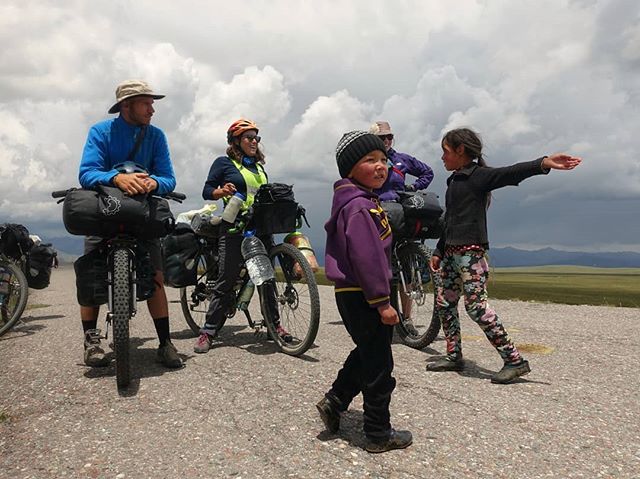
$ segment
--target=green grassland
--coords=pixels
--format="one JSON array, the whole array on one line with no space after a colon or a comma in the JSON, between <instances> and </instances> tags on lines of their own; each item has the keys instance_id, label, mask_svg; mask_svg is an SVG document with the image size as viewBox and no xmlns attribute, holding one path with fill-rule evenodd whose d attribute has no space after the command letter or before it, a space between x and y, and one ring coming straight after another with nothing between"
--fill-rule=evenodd
<instances>
[{"instance_id":1,"label":"green grassland","mask_svg":"<svg viewBox=\"0 0 640 479\"><path fill-rule=\"evenodd\" d=\"M543 266L545 267L503 268L492 269L488 286L489 298L582 305L602 305L640 308L640 268L597 268L573 266ZM317 273L319 284L329 284L322 270Z\"/></svg>"}]
</instances>

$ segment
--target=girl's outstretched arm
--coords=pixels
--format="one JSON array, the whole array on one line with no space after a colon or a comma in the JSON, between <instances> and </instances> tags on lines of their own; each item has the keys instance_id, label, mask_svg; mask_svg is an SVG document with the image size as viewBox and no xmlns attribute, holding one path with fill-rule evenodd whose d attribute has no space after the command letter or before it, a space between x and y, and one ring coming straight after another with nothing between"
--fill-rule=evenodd
<instances>
[{"instance_id":1,"label":"girl's outstretched arm","mask_svg":"<svg viewBox=\"0 0 640 479\"><path fill-rule=\"evenodd\" d=\"M582 159L578 157L574 157L566 154L558 153L544 158L541 165L543 169L548 169L569 170L573 169L581 163Z\"/></svg>"}]
</instances>

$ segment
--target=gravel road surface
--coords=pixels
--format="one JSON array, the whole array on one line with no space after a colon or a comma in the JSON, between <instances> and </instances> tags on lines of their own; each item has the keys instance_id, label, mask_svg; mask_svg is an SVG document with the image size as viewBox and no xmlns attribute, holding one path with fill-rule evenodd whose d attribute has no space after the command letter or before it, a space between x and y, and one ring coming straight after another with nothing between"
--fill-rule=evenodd
<instances>
[{"instance_id":1,"label":"gravel road surface","mask_svg":"<svg viewBox=\"0 0 640 479\"><path fill-rule=\"evenodd\" d=\"M398 343L394 345L396 387L391 404L393 425L413 431L414 444L405 450L372 456L363 450L361 403L359 397L344 416L339 435L325 433L314 406L334 378L352 345L337 313L331 287L321 287L322 320L315 346L301 359L278 353L271 342L255 336L240 317L232 319L223 330L222 343L204 356L192 353L194 340L177 303L171 303L172 339L186 362L182 370L166 370L155 361L157 341L145 304L131 325L134 382L126 392L117 392L113 366L100 370L83 366L82 341L72 268L55 270L49 289L31 292L30 305L39 307L26 311L23 323L0 340L0 478L326 478L640 478L640 400L638 395L640 363L640 309L558 305L494 300L492 304L531 363L532 373L513 385L493 385L488 378L501 367L499 357L469 318L463 319L463 341L467 367L462 373L427 373L424 365L445 352L442 338L421 352ZM177 290L168 289L171 300L177 300Z\"/></svg>"}]
</instances>

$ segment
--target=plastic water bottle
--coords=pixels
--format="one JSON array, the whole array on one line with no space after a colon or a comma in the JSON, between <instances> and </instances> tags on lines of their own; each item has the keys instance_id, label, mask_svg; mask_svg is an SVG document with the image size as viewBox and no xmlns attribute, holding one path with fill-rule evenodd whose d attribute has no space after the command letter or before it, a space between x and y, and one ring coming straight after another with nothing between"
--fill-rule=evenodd
<instances>
[{"instance_id":1,"label":"plastic water bottle","mask_svg":"<svg viewBox=\"0 0 640 479\"><path fill-rule=\"evenodd\" d=\"M245 235L241 245L241 252L246 264L247 270L252 281L257 287L267 281L275 278L273 267L262 242L251 233Z\"/></svg>"},{"instance_id":2,"label":"plastic water bottle","mask_svg":"<svg viewBox=\"0 0 640 479\"><path fill-rule=\"evenodd\" d=\"M253 282L249 279L240 292L238 296L237 303L237 310L247 310L250 302L255 290L255 286Z\"/></svg>"},{"instance_id":3,"label":"plastic water bottle","mask_svg":"<svg viewBox=\"0 0 640 479\"><path fill-rule=\"evenodd\" d=\"M236 192L228 201L222 214L222 220L229 223L233 223L235 220L246 198L242 193Z\"/></svg>"}]
</instances>

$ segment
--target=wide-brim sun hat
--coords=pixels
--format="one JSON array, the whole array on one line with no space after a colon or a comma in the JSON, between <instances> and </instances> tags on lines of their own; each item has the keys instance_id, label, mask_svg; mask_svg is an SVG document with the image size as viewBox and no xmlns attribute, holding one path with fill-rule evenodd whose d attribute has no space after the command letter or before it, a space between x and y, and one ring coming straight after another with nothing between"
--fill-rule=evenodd
<instances>
[{"instance_id":1,"label":"wide-brim sun hat","mask_svg":"<svg viewBox=\"0 0 640 479\"><path fill-rule=\"evenodd\" d=\"M119 112L121 102L129 98L137 96L146 96L155 99L161 99L165 97L164 95L154 93L151 87L145 81L139 80L125 80L116 87L116 102L107 112L111 114Z\"/></svg>"}]
</instances>

